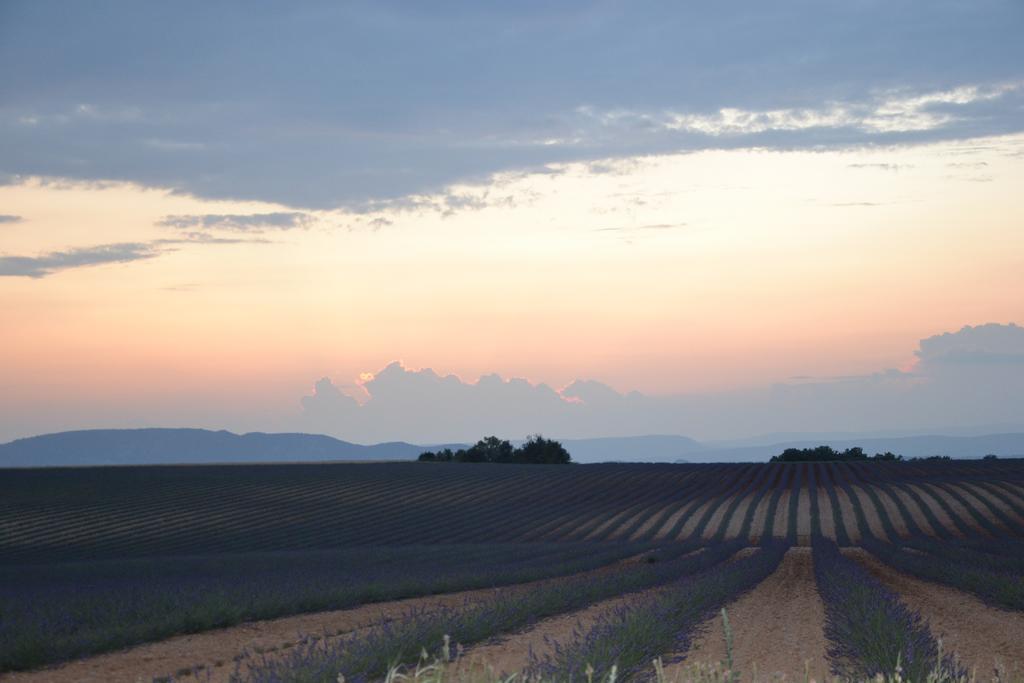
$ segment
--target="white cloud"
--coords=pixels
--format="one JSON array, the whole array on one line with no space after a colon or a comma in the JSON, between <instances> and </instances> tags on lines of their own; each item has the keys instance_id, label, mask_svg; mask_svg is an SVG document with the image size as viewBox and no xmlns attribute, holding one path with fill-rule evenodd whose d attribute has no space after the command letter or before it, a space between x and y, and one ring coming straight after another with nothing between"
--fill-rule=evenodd
<instances>
[{"instance_id":1,"label":"white cloud","mask_svg":"<svg viewBox=\"0 0 1024 683\"><path fill-rule=\"evenodd\" d=\"M299 428L321 430L342 438L365 442L399 439L420 443L474 440L491 433L507 438L519 438L538 431L552 436L570 438L662 434L681 434L701 439L742 437L771 432L904 430L910 428L942 430L976 425L1020 422L1018 400L1024 389L1024 328L1014 325L986 324L924 339L917 353L920 361L912 373L891 369L867 375L832 378L800 378L761 389L709 394L651 396L633 392L624 394L597 380L578 380L560 390L521 379L504 379L494 373L469 383L453 375L442 376L430 369L412 370L395 361L362 383L367 398L361 405L326 379L319 380L313 395L302 398L304 414Z\"/></svg>"}]
</instances>

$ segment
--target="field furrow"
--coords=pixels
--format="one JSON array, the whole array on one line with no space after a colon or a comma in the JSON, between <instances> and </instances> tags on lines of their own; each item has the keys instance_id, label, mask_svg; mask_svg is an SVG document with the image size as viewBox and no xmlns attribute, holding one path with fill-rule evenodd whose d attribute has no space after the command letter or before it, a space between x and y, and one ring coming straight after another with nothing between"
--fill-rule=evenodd
<instances>
[{"instance_id":1,"label":"field furrow","mask_svg":"<svg viewBox=\"0 0 1024 683\"><path fill-rule=\"evenodd\" d=\"M789 548L775 572L749 592L726 606L733 637L735 667L747 680L770 680L784 675L787 680L804 680L805 668L814 680L825 680L829 671L824 633L824 610L816 590L810 547ZM679 664L667 667L669 678L696 663L712 665L726 661L726 652L722 616L718 615L704 624L703 632Z\"/></svg>"},{"instance_id":2,"label":"field furrow","mask_svg":"<svg viewBox=\"0 0 1024 683\"><path fill-rule=\"evenodd\" d=\"M945 650L956 654L962 663L982 677L989 677L998 665L1021 676L1024 671L1024 651L1021 647L1021 636L1024 632L1024 613L998 609L987 605L974 596L949 587L913 578L890 568L864 551L852 549L844 552L859 562L874 576L925 618L933 633L941 639Z\"/></svg>"}]
</instances>

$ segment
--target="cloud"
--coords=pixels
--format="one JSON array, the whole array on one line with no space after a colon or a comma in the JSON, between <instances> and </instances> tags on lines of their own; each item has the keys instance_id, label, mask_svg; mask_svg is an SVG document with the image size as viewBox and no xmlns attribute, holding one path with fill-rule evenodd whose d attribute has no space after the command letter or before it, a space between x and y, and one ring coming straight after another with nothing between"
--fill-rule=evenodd
<instances>
[{"instance_id":1,"label":"cloud","mask_svg":"<svg viewBox=\"0 0 1024 683\"><path fill-rule=\"evenodd\" d=\"M627 3L523 4L438 4L431 13L403 4L329 3L300 8L285 2L255 13L233 4L212 11L203 2L167 7L113 0L100 10L88 5L61 6L62 22L54 25L51 0L6 6L0 29L0 62L24 65L8 77L0 113L1 175L127 180L210 198L259 199L305 208L359 207L375 201L435 194L454 184L477 182L510 170L540 170L549 165L738 146L813 149L973 138L1021 132L1023 44L1017 39L1022 18L1019 3L992 0L967 3L883 2L777 4L758 2L684 4L658 0L638 14Z\"/></svg>"},{"instance_id":2,"label":"cloud","mask_svg":"<svg viewBox=\"0 0 1024 683\"><path fill-rule=\"evenodd\" d=\"M973 365L995 366L1008 365L1024 365L1024 328L1012 323L1005 325L990 323L985 325L967 326L954 333L946 333L921 340L919 348L915 353L922 367L932 370L941 367Z\"/></svg>"},{"instance_id":3,"label":"cloud","mask_svg":"<svg viewBox=\"0 0 1024 683\"><path fill-rule=\"evenodd\" d=\"M160 253L149 243L119 243L51 252L34 257L14 256L0 256L0 276L20 276L34 278L42 278L57 272L73 268L114 263L125 263L153 258Z\"/></svg>"},{"instance_id":4,"label":"cloud","mask_svg":"<svg viewBox=\"0 0 1024 683\"><path fill-rule=\"evenodd\" d=\"M180 238L174 239L163 239L155 240L150 243L159 245L176 244L221 244L225 245L238 244L269 244L274 242L266 238L256 237L230 238L213 236L206 233L192 231L181 234Z\"/></svg>"},{"instance_id":5,"label":"cloud","mask_svg":"<svg viewBox=\"0 0 1024 683\"><path fill-rule=\"evenodd\" d=\"M301 403L305 416L314 421L335 420L342 416L349 414L358 408L358 403L351 397L345 394L338 389L329 378L325 377L317 381L314 386L313 394L302 398Z\"/></svg>"},{"instance_id":6,"label":"cloud","mask_svg":"<svg viewBox=\"0 0 1024 683\"><path fill-rule=\"evenodd\" d=\"M852 163L847 165L848 168L861 169L874 169L894 172L915 167L911 164L883 163Z\"/></svg>"},{"instance_id":7,"label":"cloud","mask_svg":"<svg viewBox=\"0 0 1024 683\"><path fill-rule=\"evenodd\" d=\"M185 233L182 237L174 239L161 239L137 243L121 243L83 247L51 252L32 257L26 256L0 256L0 277L26 277L38 279L69 269L116 263L126 263L154 258L166 252L176 250L180 245L197 244L211 244L230 245L246 243L271 243L270 240L259 238L219 238L200 233Z\"/></svg>"},{"instance_id":8,"label":"cloud","mask_svg":"<svg viewBox=\"0 0 1024 683\"><path fill-rule=\"evenodd\" d=\"M307 227L313 220L310 215L300 212L274 212L255 214L214 214L192 215L169 215L157 222L159 226L181 229L191 229L195 228L225 230L242 232L251 231L260 231L268 229L279 230L287 230Z\"/></svg>"},{"instance_id":9,"label":"cloud","mask_svg":"<svg viewBox=\"0 0 1024 683\"><path fill-rule=\"evenodd\" d=\"M1024 329L1015 325L986 324L923 339L917 351L918 365L910 372L889 368L865 375L834 377L799 377L767 387L722 393L651 396L637 392L623 393L597 380L576 380L559 391L541 383L489 374L471 383L453 375L441 375L430 369L412 370L395 361L376 374L368 373L360 388L364 400L359 402L325 378L317 382L313 395L302 398L303 416L295 428L330 433L342 438L366 442L400 439L422 443L473 440L492 433L508 438L520 438L539 431L554 437L568 438L660 434L681 434L698 438L734 438L772 432L844 432L922 429L939 431L977 425L1020 422L1019 397L1024 391Z\"/></svg>"},{"instance_id":10,"label":"cloud","mask_svg":"<svg viewBox=\"0 0 1024 683\"><path fill-rule=\"evenodd\" d=\"M15 215L4 214L0 214L0 224L7 224L20 222L24 220L21 216Z\"/></svg>"}]
</instances>

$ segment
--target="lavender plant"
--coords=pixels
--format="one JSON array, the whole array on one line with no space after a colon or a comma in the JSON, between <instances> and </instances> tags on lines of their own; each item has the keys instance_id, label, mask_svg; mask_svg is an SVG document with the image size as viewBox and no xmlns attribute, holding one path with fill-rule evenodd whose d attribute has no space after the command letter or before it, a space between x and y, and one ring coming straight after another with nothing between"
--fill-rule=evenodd
<instances>
[{"instance_id":1,"label":"lavender plant","mask_svg":"<svg viewBox=\"0 0 1024 683\"><path fill-rule=\"evenodd\" d=\"M824 603L826 616L825 634L830 644L828 654L834 673L846 678L861 680L899 675L906 681L925 681L932 672L940 671L943 679L964 677L967 673L950 657L940 658L938 644L920 615L909 608L858 564L842 555L834 542L820 536L813 539L813 561L818 590Z\"/></svg>"},{"instance_id":2,"label":"lavender plant","mask_svg":"<svg viewBox=\"0 0 1024 683\"><path fill-rule=\"evenodd\" d=\"M331 551L151 559L11 567L0 567L0 671L22 669L185 633L229 626L245 620L272 618L296 613L345 608L367 603L476 588L493 587L585 571L653 548L647 543L613 545L567 544L450 545L347 549ZM685 550L667 547L659 551L666 559Z\"/></svg>"},{"instance_id":3,"label":"lavender plant","mask_svg":"<svg viewBox=\"0 0 1024 683\"><path fill-rule=\"evenodd\" d=\"M583 607L603 599L664 584L685 575L713 567L733 555L741 545L733 542L713 546L672 560L626 566L598 577L571 577L519 593L500 591L488 599L469 601L459 607L413 612L352 637L335 640L308 638L282 656L250 661L244 673L239 673L231 680L235 683L333 683L340 672L349 681L370 680L384 675L392 665L413 661L424 648L433 648L448 634L456 644L466 645L521 628L544 618Z\"/></svg>"},{"instance_id":4,"label":"lavender plant","mask_svg":"<svg viewBox=\"0 0 1024 683\"><path fill-rule=\"evenodd\" d=\"M986 567L986 561L983 557L955 556L944 557L938 562L936 557L908 552L896 546L867 539L863 544L864 548L887 564L898 570L920 578L941 583L973 593L991 605L1014 610L1024 610L1024 577L1019 570L1008 570L1005 564L997 561Z\"/></svg>"},{"instance_id":5,"label":"lavender plant","mask_svg":"<svg viewBox=\"0 0 1024 683\"><path fill-rule=\"evenodd\" d=\"M575 631L571 641L553 644L552 652L542 658L533 658L526 675L544 680L579 681L605 678L614 666L623 680L635 677L656 657L666 653L687 651L698 625L712 616L722 605L755 586L774 571L789 546L784 542L769 541L756 553L723 566L680 579L654 594L608 611L599 617L590 629Z\"/></svg>"}]
</instances>

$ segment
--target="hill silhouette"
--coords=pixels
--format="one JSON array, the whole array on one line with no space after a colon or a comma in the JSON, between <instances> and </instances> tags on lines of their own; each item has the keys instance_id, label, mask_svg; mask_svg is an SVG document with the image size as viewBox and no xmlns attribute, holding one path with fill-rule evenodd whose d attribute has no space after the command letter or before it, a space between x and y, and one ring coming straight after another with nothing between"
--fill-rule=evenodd
<instances>
[{"instance_id":1,"label":"hill silhouette","mask_svg":"<svg viewBox=\"0 0 1024 683\"><path fill-rule=\"evenodd\" d=\"M426 448L403 442L384 443L367 446L343 441L329 436L297 433L255 433L237 434L222 430L145 428L71 431L24 438L0 445L0 467L23 467L148 464L181 464L255 462L284 462L350 460L413 460Z\"/></svg>"}]
</instances>

